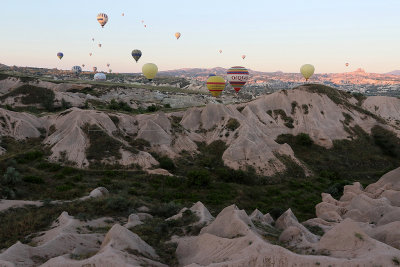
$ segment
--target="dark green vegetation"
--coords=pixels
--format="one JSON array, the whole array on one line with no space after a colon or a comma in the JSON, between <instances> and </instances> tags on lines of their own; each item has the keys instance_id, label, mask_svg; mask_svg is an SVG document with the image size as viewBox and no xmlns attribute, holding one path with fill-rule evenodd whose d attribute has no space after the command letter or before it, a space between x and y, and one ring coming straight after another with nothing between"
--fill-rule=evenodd
<instances>
[{"instance_id":1,"label":"dark green vegetation","mask_svg":"<svg viewBox=\"0 0 400 267\"><path fill-rule=\"evenodd\" d=\"M398 166L400 140L383 128L374 127L371 137L356 126L353 131L358 133L358 137L353 140L343 140L335 141L332 150L315 145L306 133L295 136L287 135L280 135L276 141L290 143L297 157L316 174L306 178L303 170L288 157L278 156L287 166L287 172L271 177L261 177L255 174L254 168L249 167L247 171L233 170L224 166L222 155L226 147L225 142L217 141L210 144L198 143L200 153L196 156L184 151L179 159L175 160L155 155L161 166L177 176L149 175L141 171L124 170L117 166L104 166L100 169L89 169L83 170L48 162L44 159L48 153L39 146L40 140L17 142L3 136L1 146L7 149L8 153L0 157L0 165L2 192L3 197L22 199L72 199L86 195L97 186L105 186L111 193L109 197L80 204L71 203L58 206L49 205L39 208L28 208L11 211L0 217L0 227L7 227L19 221L21 226L12 237L1 236L0 247L7 246L30 233L43 229L64 210L81 218L92 218L98 216L127 216L134 208L144 204L152 208L152 212L162 219L173 214L176 210L197 201L202 201L215 216L223 208L234 203L250 212L257 207L264 213L269 212L275 218L290 207L301 221L315 216L314 206L321 201L320 192L329 192L335 197L340 196L345 185L358 180L364 185L374 182L386 172ZM104 144L112 144L113 140L104 140L100 131L100 136L96 136L103 146L104 151L92 151L93 157L98 153L111 153ZM130 143L138 148L147 148L148 142L136 139ZM92 206L99 205L101 209Z\"/></svg>"},{"instance_id":2,"label":"dark green vegetation","mask_svg":"<svg viewBox=\"0 0 400 267\"><path fill-rule=\"evenodd\" d=\"M234 118L230 118L227 123L226 126L226 128L232 131L234 131L238 128L240 127L240 123Z\"/></svg>"},{"instance_id":3,"label":"dark green vegetation","mask_svg":"<svg viewBox=\"0 0 400 267\"><path fill-rule=\"evenodd\" d=\"M348 184L354 181L359 181L364 185L374 182L386 172L399 166L400 152L400 140L391 132L379 126L375 126L372 130L371 136L364 132L360 127L357 126L351 129L358 135L354 140L335 140L331 149L324 148L313 143L306 134L301 134L296 136L288 135L280 135L277 139L277 143L288 143L293 149L297 158L301 160L315 172L318 176L316 183L321 183L329 186L325 191L336 197L340 196L343 189L343 185Z\"/></svg>"},{"instance_id":4,"label":"dark green vegetation","mask_svg":"<svg viewBox=\"0 0 400 267\"><path fill-rule=\"evenodd\" d=\"M22 104L26 105L39 104L43 108L48 111L54 111L54 107L53 105L55 97L54 93L52 90L40 87L25 84L21 86L10 92L0 97L0 100L3 100L9 97L12 97L22 95L21 100Z\"/></svg>"},{"instance_id":5,"label":"dark green vegetation","mask_svg":"<svg viewBox=\"0 0 400 267\"><path fill-rule=\"evenodd\" d=\"M294 119L292 117L288 116L287 115L285 111L281 109L276 109L278 110L268 110L267 113L276 120L278 119L278 117L279 115L284 122L284 125L289 128L294 128L293 121L294 123ZM297 101L293 107L293 105L294 101L292 104L292 113L293 115L295 111L295 107L297 107Z\"/></svg>"}]
</instances>

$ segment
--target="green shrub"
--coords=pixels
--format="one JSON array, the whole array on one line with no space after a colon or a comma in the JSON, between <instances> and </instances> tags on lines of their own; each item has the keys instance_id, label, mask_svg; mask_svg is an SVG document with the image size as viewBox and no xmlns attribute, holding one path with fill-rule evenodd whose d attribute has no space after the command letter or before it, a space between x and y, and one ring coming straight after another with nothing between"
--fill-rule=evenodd
<instances>
[{"instance_id":1,"label":"green shrub","mask_svg":"<svg viewBox=\"0 0 400 267\"><path fill-rule=\"evenodd\" d=\"M238 128L240 127L240 123L234 118L230 118L227 123L226 126L226 128L232 131L234 131Z\"/></svg>"},{"instance_id":2,"label":"green shrub","mask_svg":"<svg viewBox=\"0 0 400 267\"><path fill-rule=\"evenodd\" d=\"M5 186L14 186L18 184L21 180L21 177L19 172L13 167L8 167L1 181L1 184Z\"/></svg>"},{"instance_id":3,"label":"green shrub","mask_svg":"<svg viewBox=\"0 0 400 267\"><path fill-rule=\"evenodd\" d=\"M122 101L118 101L118 102L114 99L112 99L107 107L110 109L115 110L120 110L128 112L132 112L133 110L128 104Z\"/></svg>"},{"instance_id":4,"label":"green shrub","mask_svg":"<svg viewBox=\"0 0 400 267\"><path fill-rule=\"evenodd\" d=\"M23 179L24 182L36 184L42 184L44 183L44 179L40 177L33 175L28 175L30 176L25 176Z\"/></svg>"},{"instance_id":5,"label":"green shrub","mask_svg":"<svg viewBox=\"0 0 400 267\"><path fill-rule=\"evenodd\" d=\"M153 105L147 107L147 111L150 112L154 112L160 109L159 108L159 107L153 104Z\"/></svg>"},{"instance_id":6,"label":"green shrub","mask_svg":"<svg viewBox=\"0 0 400 267\"><path fill-rule=\"evenodd\" d=\"M163 203L159 205L156 205L151 211L153 215L166 218L174 215L177 214L182 207L174 202L170 202L168 203Z\"/></svg>"},{"instance_id":7,"label":"green shrub","mask_svg":"<svg viewBox=\"0 0 400 267\"><path fill-rule=\"evenodd\" d=\"M380 147L380 148L384 154L391 157L396 158L400 157L400 142L395 133L385 129L380 126L374 126L371 131L372 132L372 136L376 145Z\"/></svg>"},{"instance_id":8,"label":"green shrub","mask_svg":"<svg viewBox=\"0 0 400 267\"><path fill-rule=\"evenodd\" d=\"M210 185L211 181L211 179L208 171L199 169L201 170L192 170L187 173L188 182L189 186L203 187L207 187Z\"/></svg>"},{"instance_id":9,"label":"green shrub","mask_svg":"<svg viewBox=\"0 0 400 267\"><path fill-rule=\"evenodd\" d=\"M119 211L123 212L129 210L131 203L131 202L124 197L120 196L116 196L118 197L114 197L107 199L105 206L106 209L111 210Z\"/></svg>"},{"instance_id":10,"label":"green shrub","mask_svg":"<svg viewBox=\"0 0 400 267\"><path fill-rule=\"evenodd\" d=\"M304 114L308 114L309 112L309 108L307 104L303 104L302 107Z\"/></svg>"},{"instance_id":11,"label":"green shrub","mask_svg":"<svg viewBox=\"0 0 400 267\"><path fill-rule=\"evenodd\" d=\"M295 114L295 110L297 106L298 108L298 103L295 101L294 100L291 104L291 114Z\"/></svg>"},{"instance_id":12,"label":"green shrub","mask_svg":"<svg viewBox=\"0 0 400 267\"><path fill-rule=\"evenodd\" d=\"M66 101L64 98L62 98L61 103L62 108L64 109L68 109L72 107L72 104L71 103Z\"/></svg>"},{"instance_id":13,"label":"green shrub","mask_svg":"<svg viewBox=\"0 0 400 267\"><path fill-rule=\"evenodd\" d=\"M160 168L167 169L165 170L173 171L175 169L175 165L174 162L168 157L164 156L158 159L160 166Z\"/></svg>"},{"instance_id":14,"label":"green shrub","mask_svg":"<svg viewBox=\"0 0 400 267\"><path fill-rule=\"evenodd\" d=\"M26 163L34 161L43 157L43 152L38 150L31 150L33 151L29 151L23 154L21 154L16 157L17 162L21 164L24 163Z\"/></svg>"},{"instance_id":15,"label":"green shrub","mask_svg":"<svg viewBox=\"0 0 400 267\"><path fill-rule=\"evenodd\" d=\"M313 141L308 134L304 133L301 133L296 136L296 143L302 146L311 146L313 143Z\"/></svg>"}]
</instances>

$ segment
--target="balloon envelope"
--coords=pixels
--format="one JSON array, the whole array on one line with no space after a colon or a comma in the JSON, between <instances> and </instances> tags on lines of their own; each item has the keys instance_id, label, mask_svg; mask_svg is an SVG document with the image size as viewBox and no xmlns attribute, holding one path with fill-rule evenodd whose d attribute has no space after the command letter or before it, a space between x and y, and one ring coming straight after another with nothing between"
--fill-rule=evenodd
<instances>
[{"instance_id":1,"label":"balloon envelope","mask_svg":"<svg viewBox=\"0 0 400 267\"><path fill-rule=\"evenodd\" d=\"M98 46L101 47L103 45L99 43Z\"/></svg>"},{"instance_id":2,"label":"balloon envelope","mask_svg":"<svg viewBox=\"0 0 400 267\"><path fill-rule=\"evenodd\" d=\"M239 66L234 66L236 67L231 67L227 72L227 79L228 81L235 90L237 92L239 92L241 88L245 85L249 78L249 73L247 69L243 67Z\"/></svg>"},{"instance_id":3,"label":"balloon envelope","mask_svg":"<svg viewBox=\"0 0 400 267\"><path fill-rule=\"evenodd\" d=\"M106 75L103 73L96 73L94 76L94 80L106 80Z\"/></svg>"},{"instance_id":4,"label":"balloon envelope","mask_svg":"<svg viewBox=\"0 0 400 267\"><path fill-rule=\"evenodd\" d=\"M222 50L219 50L219 53L222 53Z\"/></svg>"},{"instance_id":5,"label":"balloon envelope","mask_svg":"<svg viewBox=\"0 0 400 267\"><path fill-rule=\"evenodd\" d=\"M96 72L97 71L97 67L93 67L93 72Z\"/></svg>"},{"instance_id":6,"label":"balloon envelope","mask_svg":"<svg viewBox=\"0 0 400 267\"><path fill-rule=\"evenodd\" d=\"M134 58L137 63L138 61L142 55L142 52L140 50L136 49L132 51L131 54L133 58Z\"/></svg>"},{"instance_id":7,"label":"balloon envelope","mask_svg":"<svg viewBox=\"0 0 400 267\"><path fill-rule=\"evenodd\" d=\"M158 67L155 64L151 63L147 63L143 65L142 70L143 73L146 78L150 81L155 77L158 71Z\"/></svg>"},{"instance_id":8,"label":"balloon envelope","mask_svg":"<svg viewBox=\"0 0 400 267\"><path fill-rule=\"evenodd\" d=\"M92 56L92 53L89 53L90 56Z\"/></svg>"},{"instance_id":9,"label":"balloon envelope","mask_svg":"<svg viewBox=\"0 0 400 267\"><path fill-rule=\"evenodd\" d=\"M246 57L246 55L242 55L242 59L245 59Z\"/></svg>"},{"instance_id":10,"label":"balloon envelope","mask_svg":"<svg viewBox=\"0 0 400 267\"><path fill-rule=\"evenodd\" d=\"M176 32L175 35L176 39L179 39L181 35L181 33L180 32Z\"/></svg>"},{"instance_id":11,"label":"balloon envelope","mask_svg":"<svg viewBox=\"0 0 400 267\"><path fill-rule=\"evenodd\" d=\"M105 25L108 21L108 17L107 15L103 13L99 13L97 16L97 20L103 28Z\"/></svg>"},{"instance_id":12,"label":"balloon envelope","mask_svg":"<svg viewBox=\"0 0 400 267\"><path fill-rule=\"evenodd\" d=\"M63 53L62 52L58 52L57 55L57 57L61 60L63 56Z\"/></svg>"},{"instance_id":13,"label":"balloon envelope","mask_svg":"<svg viewBox=\"0 0 400 267\"><path fill-rule=\"evenodd\" d=\"M208 78L207 83L207 87L212 95L212 96L217 97L219 97L224 89L225 87L225 81L222 77L218 76L212 76Z\"/></svg>"},{"instance_id":14,"label":"balloon envelope","mask_svg":"<svg viewBox=\"0 0 400 267\"><path fill-rule=\"evenodd\" d=\"M79 75L80 74L82 70L80 66L73 66L72 69L71 69L74 74Z\"/></svg>"},{"instance_id":15,"label":"balloon envelope","mask_svg":"<svg viewBox=\"0 0 400 267\"><path fill-rule=\"evenodd\" d=\"M85 64L82 64L82 67L85 67Z\"/></svg>"},{"instance_id":16,"label":"balloon envelope","mask_svg":"<svg viewBox=\"0 0 400 267\"><path fill-rule=\"evenodd\" d=\"M348 67L349 65L349 63L345 63L345 66Z\"/></svg>"},{"instance_id":17,"label":"balloon envelope","mask_svg":"<svg viewBox=\"0 0 400 267\"><path fill-rule=\"evenodd\" d=\"M309 64L304 64L306 65L301 66L300 71L303 76L306 80L307 81L314 73L315 69L313 65Z\"/></svg>"}]
</instances>

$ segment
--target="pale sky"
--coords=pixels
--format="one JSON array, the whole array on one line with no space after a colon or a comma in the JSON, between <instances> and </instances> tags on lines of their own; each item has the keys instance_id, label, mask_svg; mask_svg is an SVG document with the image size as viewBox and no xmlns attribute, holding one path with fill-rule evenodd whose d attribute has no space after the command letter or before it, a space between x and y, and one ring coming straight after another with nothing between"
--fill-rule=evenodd
<instances>
[{"instance_id":1,"label":"pale sky","mask_svg":"<svg viewBox=\"0 0 400 267\"><path fill-rule=\"evenodd\" d=\"M202 68L221 67L228 68L235 65L242 65L253 70L270 71L298 72L301 65L307 63L314 64L317 73L347 71L362 67L368 72L387 72L400 68L400 0L286 0L281 1L255 0L240 1L236 0L157 0L149 1L115 0L111 1L71 0L67 1L49 0L1 0L0 53L0 63L11 65L69 69L74 65L86 65L85 69L90 69L94 66L103 71L107 70L106 64L110 62L113 72L140 72L143 64L150 62L157 64L160 70L198 67ZM109 20L103 30L95 17L101 12L109 15ZM140 49L144 54L137 65L131 56L132 49ZM178 31L182 33L181 39L176 40L173 34ZM56 56L57 52L64 52L64 58L60 61ZM344 63L349 61L350 67L346 69ZM241 54L246 54L246 60L241 59ZM219 48L224 52L219 55ZM142 25L142 19L147 28Z\"/></svg>"}]
</instances>

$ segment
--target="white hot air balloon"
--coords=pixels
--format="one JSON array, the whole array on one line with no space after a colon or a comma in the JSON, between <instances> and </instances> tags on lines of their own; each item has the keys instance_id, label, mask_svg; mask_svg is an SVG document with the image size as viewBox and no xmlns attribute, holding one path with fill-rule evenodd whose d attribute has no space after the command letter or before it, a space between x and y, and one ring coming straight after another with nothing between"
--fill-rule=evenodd
<instances>
[{"instance_id":1,"label":"white hot air balloon","mask_svg":"<svg viewBox=\"0 0 400 267\"><path fill-rule=\"evenodd\" d=\"M106 80L106 75L103 73L96 73L94 76L94 80L99 80L103 81Z\"/></svg>"}]
</instances>

